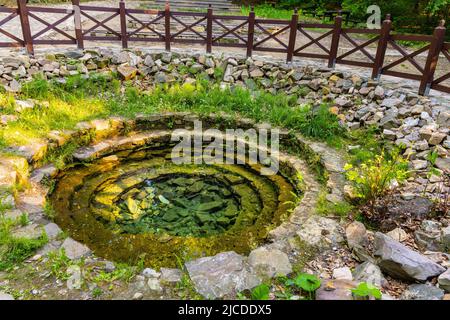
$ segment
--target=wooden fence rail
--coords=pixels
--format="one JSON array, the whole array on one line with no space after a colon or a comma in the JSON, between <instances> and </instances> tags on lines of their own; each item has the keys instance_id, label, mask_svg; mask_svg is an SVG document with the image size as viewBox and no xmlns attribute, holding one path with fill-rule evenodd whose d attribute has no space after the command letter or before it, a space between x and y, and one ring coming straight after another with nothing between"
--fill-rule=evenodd
<instances>
[{"instance_id":1,"label":"wooden fence rail","mask_svg":"<svg viewBox=\"0 0 450 320\"><path fill-rule=\"evenodd\" d=\"M344 28L341 16L336 16L333 24L309 23L299 23L296 9L290 20L260 19L255 17L253 7L248 16L216 15L210 5L206 12L172 12L168 2L163 10L127 9L124 0L120 1L118 8L88 6L80 5L80 0L72 0L72 9L27 6L26 0L17 0L17 8L0 7L0 13L7 16L0 20L0 36L6 37L8 41L0 41L0 47L23 47L32 55L35 45L77 45L78 49L83 49L86 41L119 41L123 48L128 48L130 42L157 42L165 45L165 50L170 51L172 43L181 43L205 45L207 53L211 53L213 47L232 47L246 49L247 56L252 56L254 51L285 53L287 61L291 62L294 57L322 59L326 60L330 68L340 64L363 67L372 69L372 78L377 79L383 75L387 75L419 81L419 94L424 95L431 89L449 93L450 65L450 43L445 43L445 21L441 22L432 35L401 35L393 32L391 17L387 15L380 29ZM423 43L421 48L408 53L398 41L413 41ZM20 19L21 32L5 31L5 25L16 18ZM414 73L392 70L406 61L414 67ZM400 53L400 58L388 63L385 58L388 48ZM73 33L63 30L61 24L72 19L75 25ZM60 14L61 18L52 23L45 19L45 13ZM48 31L56 32L62 39L42 39ZM45 27L37 32L29 24L33 19ZM435 78L438 63L447 64L442 69L445 73ZM81 22L82 18L94 25L83 30ZM425 65L420 64L417 58L420 54L426 55ZM298 37L307 38L307 44L297 45ZM308 30L320 29L324 32L319 35ZM115 20L119 30L107 24ZM356 52L362 56L352 60L350 56ZM137 25L134 29L129 27L127 20ZM351 45L351 50L343 48L344 42ZM102 18L94 17L95 12L102 12ZM351 34L359 34L365 37L353 38ZM261 37L255 38L255 30L260 33ZM326 44L321 42L328 37L330 41ZM158 30L157 25L164 26L163 30ZM376 50L373 54L368 46ZM175 30L172 25L179 27ZM314 45L314 51L310 52Z\"/></svg>"}]
</instances>

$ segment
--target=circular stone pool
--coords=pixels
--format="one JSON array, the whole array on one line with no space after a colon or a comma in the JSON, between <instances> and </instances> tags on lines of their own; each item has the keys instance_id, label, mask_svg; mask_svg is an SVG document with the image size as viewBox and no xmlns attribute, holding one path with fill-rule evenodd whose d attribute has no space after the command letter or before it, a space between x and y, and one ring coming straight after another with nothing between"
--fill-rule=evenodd
<instances>
[{"instance_id":1,"label":"circular stone pool","mask_svg":"<svg viewBox=\"0 0 450 320\"><path fill-rule=\"evenodd\" d=\"M177 164L172 161L171 152L174 144L170 142L169 135L167 133L137 145L130 143L120 144L121 139L115 139L114 146L89 160L76 162L58 175L56 185L49 198L56 213L55 221L75 239L87 245L96 255L112 260L134 263L141 259L145 260L146 264L154 267L175 266L178 258L211 255L230 250L246 254L266 240L268 233L288 218L299 198L299 175L288 175L281 172L273 175L260 175L262 165L249 163L247 155L239 164Z\"/></svg>"}]
</instances>

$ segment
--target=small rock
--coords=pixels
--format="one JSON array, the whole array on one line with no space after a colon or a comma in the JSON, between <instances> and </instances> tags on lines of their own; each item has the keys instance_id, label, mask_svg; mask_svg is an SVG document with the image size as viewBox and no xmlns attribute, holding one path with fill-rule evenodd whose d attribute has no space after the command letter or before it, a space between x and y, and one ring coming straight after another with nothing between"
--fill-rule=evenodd
<instances>
[{"instance_id":1,"label":"small rock","mask_svg":"<svg viewBox=\"0 0 450 320\"><path fill-rule=\"evenodd\" d=\"M130 80L134 78L135 78L136 75L138 70L137 68L126 65L120 65L117 69L117 70L121 77L125 80Z\"/></svg>"},{"instance_id":2,"label":"small rock","mask_svg":"<svg viewBox=\"0 0 450 320\"><path fill-rule=\"evenodd\" d=\"M405 241L408 237L407 233L402 229L400 228L395 228L395 229L387 233L388 236L397 241L401 242Z\"/></svg>"},{"instance_id":3,"label":"small rock","mask_svg":"<svg viewBox=\"0 0 450 320\"><path fill-rule=\"evenodd\" d=\"M439 276L438 279L439 287L444 290L448 292L450 292L450 269L446 269L448 270L446 271Z\"/></svg>"},{"instance_id":4,"label":"small rock","mask_svg":"<svg viewBox=\"0 0 450 320\"><path fill-rule=\"evenodd\" d=\"M67 257L72 260L81 258L82 257L90 254L91 250L86 246L76 241L69 237L70 238L66 238L62 245L62 247L65 251Z\"/></svg>"},{"instance_id":5,"label":"small rock","mask_svg":"<svg viewBox=\"0 0 450 320\"><path fill-rule=\"evenodd\" d=\"M0 291L0 301L13 300L15 300L13 296L4 292Z\"/></svg>"},{"instance_id":6,"label":"small rock","mask_svg":"<svg viewBox=\"0 0 450 320\"><path fill-rule=\"evenodd\" d=\"M67 288L70 290L77 290L81 289L82 284L82 280L81 271L80 267L76 265L72 265L68 267L66 272L69 276L68 280L67 281Z\"/></svg>"},{"instance_id":7,"label":"small rock","mask_svg":"<svg viewBox=\"0 0 450 320\"><path fill-rule=\"evenodd\" d=\"M147 284L150 289L151 290L157 292L162 292L163 290L160 284L160 281L156 278L149 278Z\"/></svg>"},{"instance_id":8,"label":"small rock","mask_svg":"<svg viewBox=\"0 0 450 320\"><path fill-rule=\"evenodd\" d=\"M48 238L51 240L55 239L62 231L59 227L59 226L54 223L50 223L46 225L45 224L44 229Z\"/></svg>"},{"instance_id":9,"label":"small rock","mask_svg":"<svg viewBox=\"0 0 450 320\"><path fill-rule=\"evenodd\" d=\"M351 248L358 246L364 246L367 242L368 238L367 237L367 232L365 227L362 223L358 221L355 221L350 224L347 227L345 231L348 245Z\"/></svg>"},{"instance_id":10,"label":"small rock","mask_svg":"<svg viewBox=\"0 0 450 320\"><path fill-rule=\"evenodd\" d=\"M143 298L143 294L139 292L137 292L133 295L132 300L142 300Z\"/></svg>"},{"instance_id":11,"label":"small rock","mask_svg":"<svg viewBox=\"0 0 450 320\"><path fill-rule=\"evenodd\" d=\"M402 295L400 299L407 300L442 300L444 296L444 291L438 288L431 285L425 284L411 284Z\"/></svg>"},{"instance_id":12,"label":"small rock","mask_svg":"<svg viewBox=\"0 0 450 320\"><path fill-rule=\"evenodd\" d=\"M273 277L277 275L286 275L292 272L292 267L289 261L287 254L279 250L275 249L269 249L261 247L252 251L249 256L248 259L249 264L260 274L262 274L269 278Z\"/></svg>"},{"instance_id":13,"label":"small rock","mask_svg":"<svg viewBox=\"0 0 450 320\"><path fill-rule=\"evenodd\" d=\"M337 268L333 270L333 278L339 280L347 280L352 281L353 279L352 273L349 267L343 267L341 268Z\"/></svg>"},{"instance_id":14,"label":"small rock","mask_svg":"<svg viewBox=\"0 0 450 320\"><path fill-rule=\"evenodd\" d=\"M182 274L181 270L174 268L162 268L160 269L161 275L160 280L162 281L160 282L172 283L176 283L180 282L182 278Z\"/></svg>"},{"instance_id":15,"label":"small rock","mask_svg":"<svg viewBox=\"0 0 450 320\"><path fill-rule=\"evenodd\" d=\"M353 277L355 282L365 282L373 285L379 288L383 287L387 282L385 278L384 278L380 269L378 266L368 261L367 261L357 266L353 272Z\"/></svg>"},{"instance_id":16,"label":"small rock","mask_svg":"<svg viewBox=\"0 0 450 320\"><path fill-rule=\"evenodd\" d=\"M233 251L220 253L214 256L197 259L186 263L185 265L191 279L197 291L205 297L209 299L215 299L223 296L255 287L260 284L260 280L249 266L244 257L234 252Z\"/></svg>"},{"instance_id":17,"label":"small rock","mask_svg":"<svg viewBox=\"0 0 450 320\"><path fill-rule=\"evenodd\" d=\"M312 216L305 221L301 226L299 231L297 233L298 237L309 245L314 247L323 248L330 247L344 241L340 227L338 223L334 220L327 218L316 216Z\"/></svg>"},{"instance_id":18,"label":"small rock","mask_svg":"<svg viewBox=\"0 0 450 320\"><path fill-rule=\"evenodd\" d=\"M151 268L145 268L142 273L145 277L150 278L159 278L161 274L155 270Z\"/></svg>"},{"instance_id":19,"label":"small rock","mask_svg":"<svg viewBox=\"0 0 450 320\"><path fill-rule=\"evenodd\" d=\"M428 141L429 144L432 145L437 145L441 143L444 139L445 137L446 139L447 134L438 132L436 132L432 134Z\"/></svg>"}]
</instances>

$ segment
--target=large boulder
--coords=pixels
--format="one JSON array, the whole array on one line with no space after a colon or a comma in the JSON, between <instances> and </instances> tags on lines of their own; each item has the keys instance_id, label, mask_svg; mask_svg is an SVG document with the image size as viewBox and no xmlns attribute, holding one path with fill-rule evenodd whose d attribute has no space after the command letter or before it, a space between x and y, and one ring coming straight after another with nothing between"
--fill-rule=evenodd
<instances>
[{"instance_id":1,"label":"large boulder","mask_svg":"<svg viewBox=\"0 0 450 320\"><path fill-rule=\"evenodd\" d=\"M378 260L378 264L382 270L392 276L400 279L416 281L424 281L431 277L437 276L444 272L445 268L413 250L396 241L383 233L377 232L375 235L375 251L374 255Z\"/></svg>"},{"instance_id":2,"label":"large boulder","mask_svg":"<svg viewBox=\"0 0 450 320\"><path fill-rule=\"evenodd\" d=\"M214 299L239 292L257 286L261 282L247 262L246 258L232 251L220 253L214 256L206 257L187 262L185 265L191 279L198 293L209 299Z\"/></svg>"}]
</instances>

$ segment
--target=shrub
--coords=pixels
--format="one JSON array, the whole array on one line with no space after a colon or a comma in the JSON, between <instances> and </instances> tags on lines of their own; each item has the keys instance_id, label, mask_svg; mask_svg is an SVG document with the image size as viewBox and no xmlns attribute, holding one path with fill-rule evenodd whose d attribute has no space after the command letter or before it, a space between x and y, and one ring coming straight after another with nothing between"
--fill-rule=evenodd
<instances>
[{"instance_id":1,"label":"shrub","mask_svg":"<svg viewBox=\"0 0 450 320\"><path fill-rule=\"evenodd\" d=\"M372 159L362 162L357 168L350 164L347 164L344 169L346 172L347 179L353 183L353 195L362 202L368 204L372 213L374 210L375 201L382 196L388 191L391 184L394 180L400 183L406 179L408 175L408 161L401 157L399 150L395 150L390 153L386 153L383 151Z\"/></svg>"},{"instance_id":2,"label":"shrub","mask_svg":"<svg viewBox=\"0 0 450 320\"><path fill-rule=\"evenodd\" d=\"M352 294L356 300L368 300L372 297L378 300L381 299L382 295L380 290L376 287L372 285L365 282L361 282L356 288L352 289L351 290Z\"/></svg>"}]
</instances>

